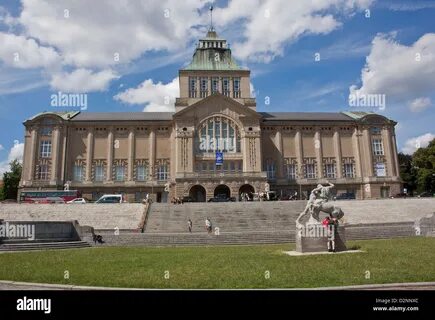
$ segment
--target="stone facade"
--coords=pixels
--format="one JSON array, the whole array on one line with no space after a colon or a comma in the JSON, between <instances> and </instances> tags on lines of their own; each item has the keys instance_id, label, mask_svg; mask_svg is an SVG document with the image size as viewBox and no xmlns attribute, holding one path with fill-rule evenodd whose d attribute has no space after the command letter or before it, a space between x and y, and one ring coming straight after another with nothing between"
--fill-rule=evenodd
<instances>
[{"instance_id":1,"label":"stone facade","mask_svg":"<svg viewBox=\"0 0 435 320\"><path fill-rule=\"evenodd\" d=\"M129 202L140 201L148 192L155 201L165 202L174 197L190 196L203 202L221 192L238 199L241 192L260 192L265 190L266 184L283 196L297 192L299 196L308 194L316 184L328 180L336 185L337 193L352 192L360 199L387 197L400 192L399 168L394 127L396 123L379 114L361 112L321 113L288 112L276 113L257 112L255 99L250 94L250 71L239 67L233 59L225 40L218 38L214 31L209 31L206 37L200 40L191 64L179 71L180 97L175 100L175 112L100 113L82 112L44 112L25 121L24 167L19 190L60 189L68 182L71 189L80 190L85 197L96 199L104 193L125 193ZM223 153L223 165L216 165L216 150Z\"/></svg>"}]
</instances>

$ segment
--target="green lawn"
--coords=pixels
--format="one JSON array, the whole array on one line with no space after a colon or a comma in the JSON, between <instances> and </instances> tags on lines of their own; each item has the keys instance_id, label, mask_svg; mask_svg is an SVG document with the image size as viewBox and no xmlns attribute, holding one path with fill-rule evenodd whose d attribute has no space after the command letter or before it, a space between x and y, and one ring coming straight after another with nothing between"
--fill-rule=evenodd
<instances>
[{"instance_id":1,"label":"green lawn","mask_svg":"<svg viewBox=\"0 0 435 320\"><path fill-rule=\"evenodd\" d=\"M348 241L348 247L359 247L364 253L306 256L289 256L282 254L283 250L294 250L294 244L272 245L190 247L166 248L124 247L107 247L54 251L11 253L0 253L0 279L5 280L82 285L151 288L279 288L312 287L383 283L435 281L435 238L412 237L404 239L357 241ZM70 278L64 279L65 270L69 272ZM165 279L165 271L169 271L169 279ZM370 278L366 280L366 271L370 271ZM266 279L267 271L270 272L270 278Z\"/></svg>"}]
</instances>

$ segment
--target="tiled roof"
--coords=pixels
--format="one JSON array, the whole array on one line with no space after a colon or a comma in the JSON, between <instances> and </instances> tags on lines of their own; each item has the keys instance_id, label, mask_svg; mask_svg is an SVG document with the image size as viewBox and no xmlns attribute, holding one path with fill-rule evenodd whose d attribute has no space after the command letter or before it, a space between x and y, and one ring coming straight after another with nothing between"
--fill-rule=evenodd
<instances>
[{"instance_id":1,"label":"tiled roof","mask_svg":"<svg viewBox=\"0 0 435 320\"><path fill-rule=\"evenodd\" d=\"M173 112L82 112L74 117L71 121L144 121L161 120L163 121L172 120Z\"/></svg>"},{"instance_id":2,"label":"tiled roof","mask_svg":"<svg viewBox=\"0 0 435 320\"><path fill-rule=\"evenodd\" d=\"M273 112L269 113L265 112L260 112L264 120L269 121L281 121L285 120L302 121L312 120L319 121L352 121L352 118L342 113L322 112Z\"/></svg>"}]
</instances>

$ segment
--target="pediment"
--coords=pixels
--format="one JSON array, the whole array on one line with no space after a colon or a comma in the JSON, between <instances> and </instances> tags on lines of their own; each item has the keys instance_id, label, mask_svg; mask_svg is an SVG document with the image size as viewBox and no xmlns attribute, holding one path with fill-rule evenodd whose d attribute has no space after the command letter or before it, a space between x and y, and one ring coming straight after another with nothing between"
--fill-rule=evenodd
<instances>
[{"instance_id":1,"label":"pediment","mask_svg":"<svg viewBox=\"0 0 435 320\"><path fill-rule=\"evenodd\" d=\"M261 117L260 114L246 106L245 106L234 100L221 94L214 94L203 99L179 111L173 115L174 120L193 119L199 121L213 115L223 115L239 121L240 123L253 122L258 122Z\"/></svg>"},{"instance_id":2,"label":"pediment","mask_svg":"<svg viewBox=\"0 0 435 320\"><path fill-rule=\"evenodd\" d=\"M361 123L368 124L389 124L393 122L395 122L391 120L382 115L376 114L369 114L367 115L366 115L359 120Z\"/></svg>"}]
</instances>

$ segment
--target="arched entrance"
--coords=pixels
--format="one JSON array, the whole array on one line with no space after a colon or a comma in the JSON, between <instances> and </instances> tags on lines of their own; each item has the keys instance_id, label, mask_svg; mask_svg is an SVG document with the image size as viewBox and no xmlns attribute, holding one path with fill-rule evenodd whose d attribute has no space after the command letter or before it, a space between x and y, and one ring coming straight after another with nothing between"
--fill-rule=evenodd
<instances>
[{"instance_id":1,"label":"arched entrance","mask_svg":"<svg viewBox=\"0 0 435 320\"><path fill-rule=\"evenodd\" d=\"M214 196L216 196L222 194L229 198L231 193L229 187L225 185L219 185L215 188L214 192Z\"/></svg>"},{"instance_id":2,"label":"arched entrance","mask_svg":"<svg viewBox=\"0 0 435 320\"><path fill-rule=\"evenodd\" d=\"M252 185L248 184L245 184L240 187L239 192L240 200L243 201L251 200L253 199L253 195L255 191L254 187Z\"/></svg>"},{"instance_id":3,"label":"arched entrance","mask_svg":"<svg viewBox=\"0 0 435 320\"><path fill-rule=\"evenodd\" d=\"M195 185L190 189L189 194L189 195L193 200L195 202L205 202L206 200L206 191L204 187L200 185Z\"/></svg>"}]
</instances>

